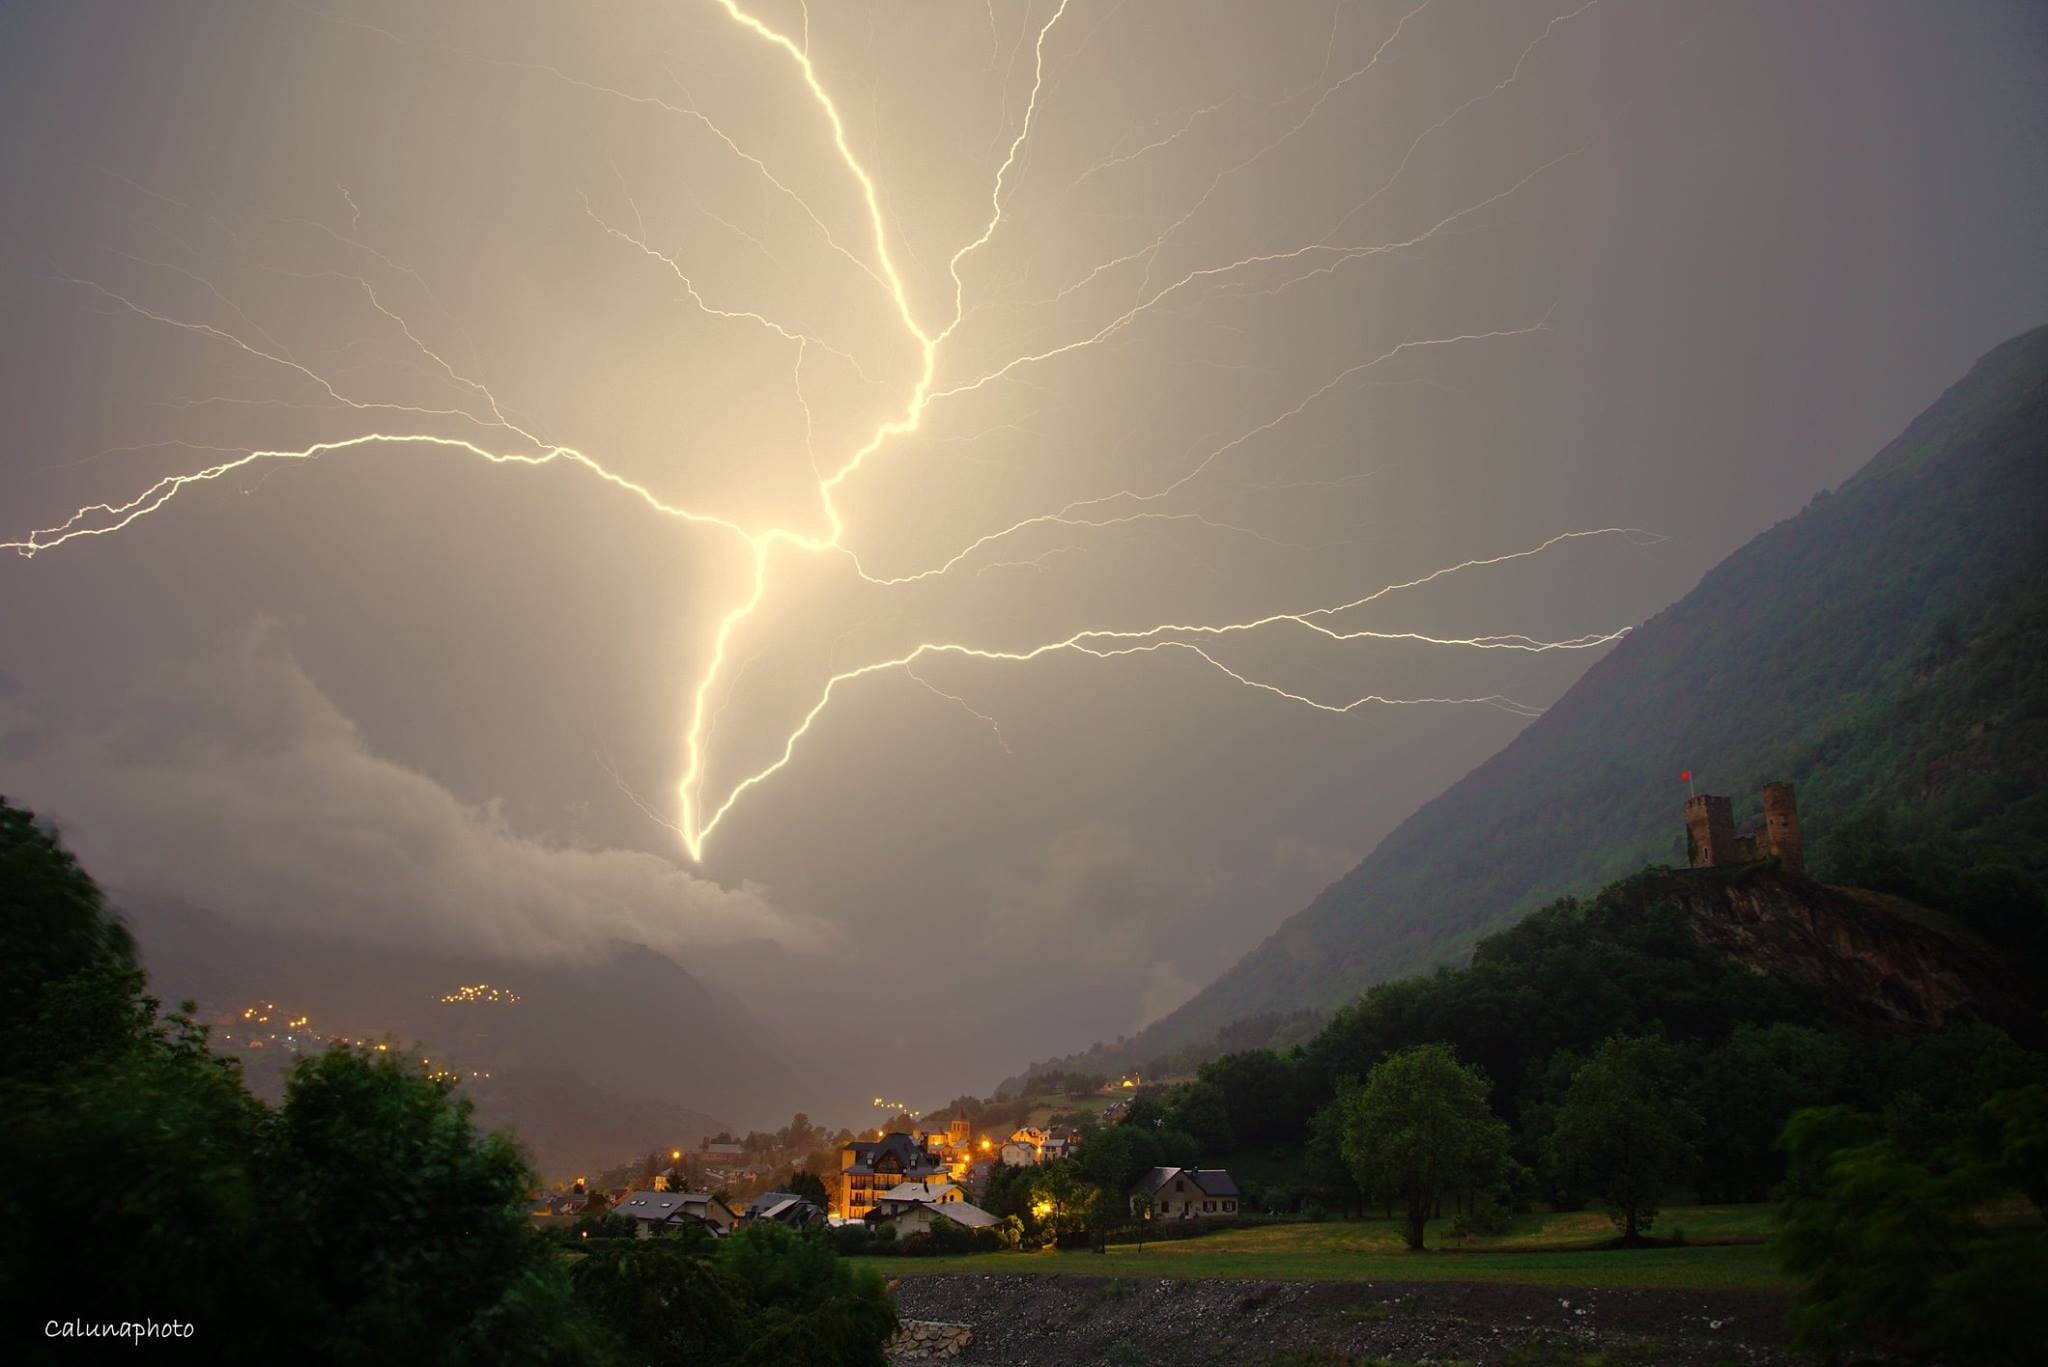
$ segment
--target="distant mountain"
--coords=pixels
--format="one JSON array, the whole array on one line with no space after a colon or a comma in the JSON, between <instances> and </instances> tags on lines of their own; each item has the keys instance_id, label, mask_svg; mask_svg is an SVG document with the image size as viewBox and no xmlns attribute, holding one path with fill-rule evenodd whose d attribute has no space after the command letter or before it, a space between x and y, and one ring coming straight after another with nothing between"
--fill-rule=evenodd
<instances>
[{"instance_id":1,"label":"distant mountain","mask_svg":"<svg viewBox=\"0 0 2048 1367\"><path fill-rule=\"evenodd\" d=\"M485 1125L513 1127L548 1177L596 1170L662 1146L693 1145L704 1137L765 1116L765 1106L786 1078L789 1062L751 1014L703 984L673 959L638 944L614 944L609 955L589 963L542 963L447 956L341 941L315 941L232 924L213 914L164 899L116 894L113 900L137 936L154 994L169 1003L192 997L206 1019L266 1001L278 1005L277 1021L305 1015L314 1034L394 1039L461 1073ZM291 1056L285 1050L236 1048L258 1093L275 1096ZM513 991L518 1002L441 1000L482 982Z\"/></svg>"},{"instance_id":2,"label":"distant mountain","mask_svg":"<svg viewBox=\"0 0 2048 1367\"><path fill-rule=\"evenodd\" d=\"M1775 777L1796 780L1810 847L1852 811L1888 807L1902 836L1936 834L2048 876L2048 795L2041 773L2048 750L2048 327L2014 338L1989 354L1851 479L1732 554L1684 598L1630 634L1512 743L1392 831L1367 858L1194 999L1125 1043L1061 1063L1132 1064L1207 1040L1229 1023L1272 1012L1337 1006L1374 983L1464 958L1478 938L1562 894L1587 894L1646 864L1684 864L1681 769L1694 770L1701 790L1733 795L1738 823L1757 817L1760 784Z\"/></svg>"}]
</instances>

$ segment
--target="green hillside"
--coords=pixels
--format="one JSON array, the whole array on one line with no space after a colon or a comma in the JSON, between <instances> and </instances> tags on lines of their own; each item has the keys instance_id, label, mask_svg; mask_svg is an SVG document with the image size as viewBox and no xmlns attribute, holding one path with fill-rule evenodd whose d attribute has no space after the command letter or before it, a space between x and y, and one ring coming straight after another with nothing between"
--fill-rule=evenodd
<instances>
[{"instance_id":1,"label":"green hillside","mask_svg":"<svg viewBox=\"0 0 2048 1367\"><path fill-rule=\"evenodd\" d=\"M1684 598L1632 633L1511 744L1400 825L1369 856L1202 993L1116 1052L1135 1061L1206 1039L1227 1023L1264 1012L1339 1005L1372 984L1463 957L1481 935L1564 893L1588 893L1649 863L1684 863L1679 771L1692 769L1702 790L1734 795L1738 823L1758 819L1760 784L1780 776L1796 780L1811 850L1854 813L1884 812L1891 838L2048 875L2048 803L2040 777L2048 733L2048 327L1997 347L1851 479L1732 554Z\"/></svg>"}]
</instances>

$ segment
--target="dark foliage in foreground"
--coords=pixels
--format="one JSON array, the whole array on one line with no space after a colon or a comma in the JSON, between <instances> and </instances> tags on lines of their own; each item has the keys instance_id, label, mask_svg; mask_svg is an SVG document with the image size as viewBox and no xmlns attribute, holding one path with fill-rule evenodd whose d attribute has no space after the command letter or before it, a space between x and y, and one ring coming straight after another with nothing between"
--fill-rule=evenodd
<instances>
[{"instance_id":1,"label":"dark foliage in foreground","mask_svg":"<svg viewBox=\"0 0 2048 1367\"><path fill-rule=\"evenodd\" d=\"M539 1236L526 1212L537 1180L509 1136L478 1132L467 1099L395 1055L337 1049L299 1060L275 1109L249 1094L234 1060L215 1057L189 1014L163 1015L147 992L130 943L92 881L28 813L0 802L0 1164L0 1312L15 1327L55 1320L184 1320L212 1359L357 1363L686 1363L745 1367L879 1367L896 1318L878 1277L854 1272L821 1240L771 1225L724 1240L596 1238L572 1254Z\"/></svg>"}]
</instances>

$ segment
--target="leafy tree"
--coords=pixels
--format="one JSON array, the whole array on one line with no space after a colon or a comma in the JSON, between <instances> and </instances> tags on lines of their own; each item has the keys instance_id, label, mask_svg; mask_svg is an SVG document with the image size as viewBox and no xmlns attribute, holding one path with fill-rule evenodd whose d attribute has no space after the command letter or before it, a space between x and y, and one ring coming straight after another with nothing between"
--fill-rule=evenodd
<instances>
[{"instance_id":1,"label":"leafy tree","mask_svg":"<svg viewBox=\"0 0 2048 1367\"><path fill-rule=\"evenodd\" d=\"M1959 878L1949 908L1962 920L1994 941L2030 943L2038 941L2048 926L2048 895L2039 883L2024 871L2012 865L1987 863L1973 866Z\"/></svg>"},{"instance_id":2,"label":"leafy tree","mask_svg":"<svg viewBox=\"0 0 2048 1367\"><path fill-rule=\"evenodd\" d=\"M736 1278L711 1263L696 1246L677 1239L639 1240L579 1259L572 1272L576 1306L605 1339L608 1357L621 1362L730 1362L743 1346L752 1308Z\"/></svg>"},{"instance_id":3,"label":"leafy tree","mask_svg":"<svg viewBox=\"0 0 2048 1367\"><path fill-rule=\"evenodd\" d=\"M1029 1223L1036 1220L1030 1213L1034 1198L1033 1185L1033 1168L997 1164L991 1171L980 1203L984 1209L997 1216L1013 1216Z\"/></svg>"},{"instance_id":4,"label":"leafy tree","mask_svg":"<svg viewBox=\"0 0 2048 1367\"><path fill-rule=\"evenodd\" d=\"M1785 1268L1806 1283L1795 1317L1801 1347L1833 1357L1864 1333L1911 1345L1917 1356L1989 1364L2038 1361L2038 1331L2028 1316L2012 1314L2014 1288L2048 1284L2048 1242L2036 1231L2002 1231L1985 1226L1977 1212L2012 1185L2016 1176L1995 1158L1956 1145L1937 1155L1915 1156L1872 1113L1833 1107L1799 1111L1783 1133L1791 1173L1774 1247ZM2017 1152L2048 1144L2039 1098L2007 1102L2007 1092L1983 1108L2001 1119L2001 1139Z\"/></svg>"},{"instance_id":5,"label":"leafy tree","mask_svg":"<svg viewBox=\"0 0 2048 1367\"><path fill-rule=\"evenodd\" d=\"M1295 1078L1287 1061L1270 1049L1261 1048L1228 1054L1203 1064L1198 1074L1201 1083L1211 1084L1220 1091L1231 1138L1238 1144L1256 1144L1282 1138L1298 1130L1303 1117L1297 1114L1294 1103Z\"/></svg>"},{"instance_id":6,"label":"leafy tree","mask_svg":"<svg viewBox=\"0 0 2048 1367\"><path fill-rule=\"evenodd\" d=\"M1160 1164L1159 1155L1161 1144L1159 1133L1127 1124L1117 1124L1096 1132L1080 1150L1075 1160L1081 1178L1107 1192L1121 1197L1149 1169Z\"/></svg>"},{"instance_id":7,"label":"leafy tree","mask_svg":"<svg viewBox=\"0 0 2048 1367\"><path fill-rule=\"evenodd\" d=\"M1314 1114L1310 1122L1304 1158L1307 1171L1321 1205L1358 1216L1362 1215L1368 1198L1365 1190L1360 1186L1357 1173L1345 1157L1343 1139L1350 1095L1357 1087L1355 1080L1347 1079L1339 1085L1338 1098Z\"/></svg>"},{"instance_id":8,"label":"leafy tree","mask_svg":"<svg viewBox=\"0 0 2048 1367\"><path fill-rule=\"evenodd\" d=\"M839 1259L825 1239L771 1223L752 1225L719 1242L715 1261L735 1281L757 1312L747 1350L738 1360L750 1367L787 1364L794 1367L815 1363L844 1367L882 1367L884 1346L896 1328L896 1314L879 1275L870 1270L856 1270Z\"/></svg>"},{"instance_id":9,"label":"leafy tree","mask_svg":"<svg viewBox=\"0 0 2048 1367\"><path fill-rule=\"evenodd\" d=\"M237 1066L207 1054L204 1031L185 1015L163 1020L135 962L132 943L88 875L31 814L0 801L0 1117L0 1162L9 1178L0 1188L0 1308L21 1324L41 1306L63 1304L124 1318L116 1299L126 1288L148 1286L194 1317L239 1314L246 1287L263 1285L264 1261L255 1249L260 1203L249 1161L258 1141L264 1112L243 1087Z\"/></svg>"},{"instance_id":10,"label":"leafy tree","mask_svg":"<svg viewBox=\"0 0 2048 1367\"><path fill-rule=\"evenodd\" d=\"M1128 1209L1134 1222L1137 1249L1142 1253L1153 1210L1153 1197L1147 1193L1134 1193L1128 1199Z\"/></svg>"},{"instance_id":11,"label":"leafy tree","mask_svg":"<svg viewBox=\"0 0 2048 1367\"><path fill-rule=\"evenodd\" d=\"M50 1077L0 1078L0 1165L9 1177L0 1187L0 1305L13 1323L28 1323L41 1307L61 1304L117 1321L133 1316L121 1297L142 1286L188 1321L247 1324L250 1339L264 1341L273 1272L266 1257L265 1198L253 1164L265 1113L241 1084L239 1071L206 1053L203 1032L188 1021L156 1022L155 1003L138 994L139 976L97 968L55 985L41 997L36 1032L66 1031L68 1002L100 1021L125 1012L132 1026L127 1041Z\"/></svg>"},{"instance_id":12,"label":"leafy tree","mask_svg":"<svg viewBox=\"0 0 2048 1367\"><path fill-rule=\"evenodd\" d=\"M1744 1022L1720 1045L1701 1050L1693 1063L1693 1081L1686 1091L1695 1114L1712 1119L1697 1132L1699 1195L1706 1201L1765 1201L1784 1176L1784 1157L1775 1140L1794 1111L1841 1098L1849 1084L1850 1050L1843 1040L1814 1029L1783 1023L1765 1026Z\"/></svg>"},{"instance_id":13,"label":"leafy tree","mask_svg":"<svg viewBox=\"0 0 2048 1367\"><path fill-rule=\"evenodd\" d=\"M823 1179L814 1172L807 1170L794 1170L782 1188L791 1194L811 1201L822 1209L829 1208L830 1202Z\"/></svg>"},{"instance_id":14,"label":"leafy tree","mask_svg":"<svg viewBox=\"0 0 2048 1367\"><path fill-rule=\"evenodd\" d=\"M1041 1218L1045 1227L1056 1235L1076 1232L1090 1226L1103 1202L1101 1190L1081 1180L1072 1160L1057 1160L1032 1170L1034 1207L1046 1211Z\"/></svg>"},{"instance_id":15,"label":"leafy tree","mask_svg":"<svg viewBox=\"0 0 2048 1367\"><path fill-rule=\"evenodd\" d=\"M1168 1119L1166 1105L1155 1097L1146 1096L1135 1099L1128 1108L1121 1123L1136 1127L1157 1130L1165 1127Z\"/></svg>"},{"instance_id":16,"label":"leafy tree","mask_svg":"<svg viewBox=\"0 0 2048 1367\"><path fill-rule=\"evenodd\" d=\"M1696 1158L1688 1139L1698 1126L1698 1116L1677 1097L1675 1052L1665 1041L1651 1037L1617 1037L1606 1042L1575 1074L1550 1136L1551 1162L1559 1168L1576 1172L1603 1201L1626 1242L1635 1242L1654 1219L1662 1192L1687 1173Z\"/></svg>"},{"instance_id":17,"label":"leafy tree","mask_svg":"<svg viewBox=\"0 0 2048 1367\"><path fill-rule=\"evenodd\" d=\"M2027 1195L2039 1214L2048 1218L2048 1086L2034 1084L1994 1096L1984 1107L1985 1115L1996 1123L1995 1158L2006 1179Z\"/></svg>"},{"instance_id":18,"label":"leafy tree","mask_svg":"<svg viewBox=\"0 0 2048 1367\"><path fill-rule=\"evenodd\" d=\"M521 1357L548 1341L566 1308L569 1290L557 1258L535 1235L524 1208L534 1177L509 1137L476 1131L469 1101L398 1057L336 1048L295 1064L263 1145L262 1172L275 1198L264 1214L281 1287L279 1309L302 1325L313 1355L330 1362L454 1361L498 1355Z\"/></svg>"},{"instance_id":19,"label":"leafy tree","mask_svg":"<svg viewBox=\"0 0 2048 1367\"><path fill-rule=\"evenodd\" d=\"M1166 1128L1183 1131L1191 1136L1200 1147L1205 1158L1219 1157L1230 1152L1235 1143L1227 1095L1221 1086L1213 1082L1199 1080L1174 1089L1165 1116Z\"/></svg>"},{"instance_id":20,"label":"leafy tree","mask_svg":"<svg viewBox=\"0 0 2048 1367\"><path fill-rule=\"evenodd\" d=\"M50 1077L85 1056L119 1049L135 1037L137 1026L132 1005L143 999L132 939L106 907L100 889L54 837L36 824L34 814L0 800L0 1071L19 1077L26 1063L16 1052L30 1049L41 1055L39 1073ZM50 1026L61 1018L75 1031L85 1026L83 1037L50 1034ZM43 999L51 991L69 993L69 1001L49 1003ZM90 977L94 985L87 989L79 980Z\"/></svg>"},{"instance_id":21,"label":"leafy tree","mask_svg":"<svg viewBox=\"0 0 2048 1367\"><path fill-rule=\"evenodd\" d=\"M1462 1065L1447 1044L1425 1044L1396 1053L1372 1068L1364 1085L1344 1096L1342 1150L1359 1186L1399 1204L1405 1212L1407 1246L1414 1251L1423 1248L1425 1226L1441 1193L1471 1188L1495 1179L1507 1155L1507 1127L1488 1109L1486 1077L1475 1068Z\"/></svg>"}]
</instances>

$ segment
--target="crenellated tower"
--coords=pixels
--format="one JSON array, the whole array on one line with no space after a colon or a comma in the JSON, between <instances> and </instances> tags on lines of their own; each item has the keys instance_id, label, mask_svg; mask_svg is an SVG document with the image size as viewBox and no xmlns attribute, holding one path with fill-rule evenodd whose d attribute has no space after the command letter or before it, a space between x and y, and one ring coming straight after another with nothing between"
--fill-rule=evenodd
<instances>
[{"instance_id":1,"label":"crenellated tower","mask_svg":"<svg viewBox=\"0 0 2048 1367\"><path fill-rule=\"evenodd\" d=\"M1691 867L1703 868L1736 862L1735 836L1731 801L1727 796L1697 795L1688 799L1685 810Z\"/></svg>"},{"instance_id":2,"label":"crenellated tower","mask_svg":"<svg viewBox=\"0 0 2048 1367\"><path fill-rule=\"evenodd\" d=\"M1691 868L1734 866L1774 857L1787 872L1803 873L1803 844L1793 783L1777 780L1766 785L1762 792L1765 818L1763 828L1753 832L1737 833L1733 820L1731 799L1725 796L1702 794L1688 798L1685 813Z\"/></svg>"},{"instance_id":3,"label":"crenellated tower","mask_svg":"<svg viewBox=\"0 0 2048 1367\"><path fill-rule=\"evenodd\" d=\"M1794 785L1787 781L1775 781L1765 785L1762 793L1765 817L1762 843L1766 851L1777 859L1785 870L1795 873L1803 873L1803 846Z\"/></svg>"}]
</instances>

